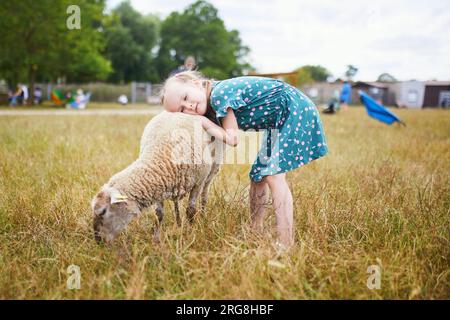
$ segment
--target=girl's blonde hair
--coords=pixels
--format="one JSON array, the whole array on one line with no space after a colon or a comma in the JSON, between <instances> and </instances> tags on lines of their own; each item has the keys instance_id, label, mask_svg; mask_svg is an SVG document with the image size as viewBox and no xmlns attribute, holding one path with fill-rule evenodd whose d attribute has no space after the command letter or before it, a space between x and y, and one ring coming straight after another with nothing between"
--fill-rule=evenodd
<instances>
[{"instance_id":1,"label":"girl's blonde hair","mask_svg":"<svg viewBox=\"0 0 450 320\"><path fill-rule=\"evenodd\" d=\"M192 82L198 80L202 82L202 85L204 85L206 81L210 80L203 76L200 72L190 70L192 71L186 71L178 73L166 79L160 92L160 100L161 104L163 104L165 92L167 87L171 82L176 81L180 82L181 83L187 83Z\"/></svg>"}]
</instances>

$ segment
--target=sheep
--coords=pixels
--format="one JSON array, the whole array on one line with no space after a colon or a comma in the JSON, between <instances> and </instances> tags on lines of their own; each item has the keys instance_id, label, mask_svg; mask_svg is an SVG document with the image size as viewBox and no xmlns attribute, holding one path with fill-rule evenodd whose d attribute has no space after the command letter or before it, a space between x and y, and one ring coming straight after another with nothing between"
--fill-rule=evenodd
<instances>
[{"instance_id":1,"label":"sheep","mask_svg":"<svg viewBox=\"0 0 450 320\"><path fill-rule=\"evenodd\" d=\"M111 242L128 224L131 220L153 204L157 204L156 212L157 220L153 230L153 239L158 242L160 235L160 227L164 214L163 202L166 198L174 201L176 218L178 225L182 224L179 215L178 201L182 199L189 193L189 199L186 211L188 221L192 223L195 215L197 198L201 197L200 210L203 211L207 201L208 190L213 177L219 172L220 162L215 154L210 135L205 135L199 120L192 116L181 113L171 113L163 111L152 119L145 127L141 140L139 158L125 169L111 177L108 183L104 185L91 202L94 217L93 224L95 238L97 242Z\"/></svg>"}]
</instances>

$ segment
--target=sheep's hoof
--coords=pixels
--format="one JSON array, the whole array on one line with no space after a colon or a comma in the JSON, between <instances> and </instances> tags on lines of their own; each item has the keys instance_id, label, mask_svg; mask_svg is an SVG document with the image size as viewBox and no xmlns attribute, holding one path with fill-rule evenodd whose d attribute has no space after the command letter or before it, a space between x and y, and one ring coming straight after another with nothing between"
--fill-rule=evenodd
<instances>
[{"instance_id":1,"label":"sheep's hoof","mask_svg":"<svg viewBox=\"0 0 450 320\"><path fill-rule=\"evenodd\" d=\"M182 226L182 222L180 217L178 216L177 215L176 220L177 226L180 227Z\"/></svg>"},{"instance_id":2,"label":"sheep's hoof","mask_svg":"<svg viewBox=\"0 0 450 320\"><path fill-rule=\"evenodd\" d=\"M158 229L154 229L153 232L153 237L152 235L153 241L155 244L159 244L161 242L160 235L160 230Z\"/></svg>"},{"instance_id":3,"label":"sheep's hoof","mask_svg":"<svg viewBox=\"0 0 450 320\"><path fill-rule=\"evenodd\" d=\"M157 245L159 245L161 242L161 240L159 236L153 236L153 240L152 238L154 244Z\"/></svg>"},{"instance_id":4,"label":"sheep's hoof","mask_svg":"<svg viewBox=\"0 0 450 320\"><path fill-rule=\"evenodd\" d=\"M186 211L187 218L190 224L194 223L194 218L196 213L196 209L193 207L188 207Z\"/></svg>"},{"instance_id":5,"label":"sheep's hoof","mask_svg":"<svg viewBox=\"0 0 450 320\"><path fill-rule=\"evenodd\" d=\"M264 231L264 227L262 222L256 223L258 222L252 222L251 227L251 231L256 234L262 234Z\"/></svg>"}]
</instances>

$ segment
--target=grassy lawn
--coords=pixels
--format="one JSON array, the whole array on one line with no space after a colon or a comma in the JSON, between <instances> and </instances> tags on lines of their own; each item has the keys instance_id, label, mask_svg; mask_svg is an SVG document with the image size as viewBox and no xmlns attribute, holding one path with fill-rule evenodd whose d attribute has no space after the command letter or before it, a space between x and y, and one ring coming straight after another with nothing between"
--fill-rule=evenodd
<instances>
[{"instance_id":1,"label":"grassy lawn","mask_svg":"<svg viewBox=\"0 0 450 320\"><path fill-rule=\"evenodd\" d=\"M150 230L154 220L153 210L141 216L110 246L97 245L93 238L90 200L109 177L129 164L138 156L139 138L150 116L90 116L84 117L6 116L0 118L0 298L89 299L95 298L170 299L409 299L449 299L450 153L450 114L444 110L395 110L408 127L388 126L367 117L363 108L353 108L334 116L322 116L330 150L329 156L287 174L294 199L296 245L289 254L277 254L273 247L275 219L272 209L268 209L265 222L266 234L262 237L254 235L249 231L248 190L248 165L224 165L211 189L206 216L198 216L195 225L177 227L169 202L162 233L162 244L152 244ZM80 266L82 287L78 290L67 290L68 268L72 264ZM369 289L366 284L370 275L366 269L375 264L381 272L381 289ZM92 103L89 108L101 108L105 106Z\"/></svg>"}]
</instances>

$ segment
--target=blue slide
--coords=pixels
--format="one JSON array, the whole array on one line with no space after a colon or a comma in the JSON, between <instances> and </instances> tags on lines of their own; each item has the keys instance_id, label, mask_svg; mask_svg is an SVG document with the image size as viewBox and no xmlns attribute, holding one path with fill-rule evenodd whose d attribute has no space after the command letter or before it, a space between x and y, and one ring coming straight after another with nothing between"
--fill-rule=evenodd
<instances>
[{"instance_id":1,"label":"blue slide","mask_svg":"<svg viewBox=\"0 0 450 320\"><path fill-rule=\"evenodd\" d=\"M368 115L373 118L390 125L395 122L399 122L401 124L406 126L404 122L403 122L394 114L381 104L377 103L374 99L364 92L362 91L358 91L360 98L361 102L365 105Z\"/></svg>"}]
</instances>

